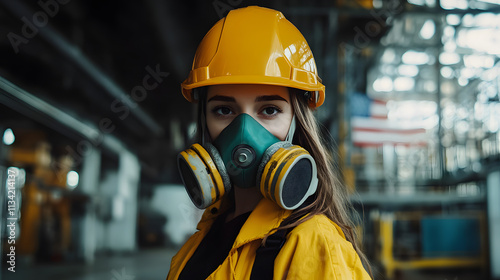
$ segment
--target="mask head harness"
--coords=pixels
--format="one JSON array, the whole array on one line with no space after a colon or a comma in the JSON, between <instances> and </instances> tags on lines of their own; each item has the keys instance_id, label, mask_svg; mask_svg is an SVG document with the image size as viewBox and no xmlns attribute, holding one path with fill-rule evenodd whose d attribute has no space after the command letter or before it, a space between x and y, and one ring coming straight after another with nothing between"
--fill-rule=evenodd
<instances>
[{"instance_id":1,"label":"mask head harness","mask_svg":"<svg viewBox=\"0 0 500 280\"><path fill-rule=\"evenodd\" d=\"M281 141L273 135L249 115L245 114L240 114L224 129L213 143L196 144L178 155L177 160L180 173L187 191L192 201L198 208L203 209L213 204L231 189L232 185L242 188L258 187L263 195L285 209L292 210L297 208L311 195L315 193L318 184L316 164L311 155L302 147L291 144L295 127L295 118L293 118L286 141Z\"/></svg>"}]
</instances>

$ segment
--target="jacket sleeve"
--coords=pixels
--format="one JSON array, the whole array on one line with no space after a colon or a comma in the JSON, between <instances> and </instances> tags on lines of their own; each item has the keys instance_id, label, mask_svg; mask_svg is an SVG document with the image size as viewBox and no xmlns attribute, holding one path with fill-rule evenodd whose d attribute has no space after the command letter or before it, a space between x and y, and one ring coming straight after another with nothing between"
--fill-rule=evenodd
<instances>
[{"instance_id":1,"label":"jacket sleeve","mask_svg":"<svg viewBox=\"0 0 500 280\"><path fill-rule=\"evenodd\" d=\"M340 229L323 215L323 218L313 218L297 226L288 236L286 242L275 261L274 274L274 279L287 279L291 280L308 279L329 279L336 280L353 279L366 280L371 279L363 267L359 257L350 243L339 232Z\"/></svg>"}]
</instances>

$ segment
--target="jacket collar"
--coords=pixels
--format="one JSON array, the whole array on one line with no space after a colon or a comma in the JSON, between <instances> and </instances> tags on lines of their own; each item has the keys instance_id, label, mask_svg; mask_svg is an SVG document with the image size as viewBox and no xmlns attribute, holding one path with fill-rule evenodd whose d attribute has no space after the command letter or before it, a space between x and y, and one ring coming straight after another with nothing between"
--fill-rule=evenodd
<instances>
[{"instance_id":1,"label":"jacket collar","mask_svg":"<svg viewBox=\"0 0 500 280\"><path fill-rule=\"evenodd\" d=\"M200 220L197 225L197 230L202 231L208 231L215 220L219 215L227 210L227 207L224 207L225 205L221 199L220 201L218 201L212 205L205 209Z\"/></svg>"},{"instance_id":2,"label":"jacket collar","mask_svg":"<svg viewBox=\"0 0 500 280\"><path fill-rule=\"evenodd\" d=\"M237 248L246 243L262 238L271 231L279 226L283 220L289 216L293 212L290 210L286 210L281 208L275 203L267 198L263 198L251 213L241 229L233 245L233 248ZM218 216L228 210L227 204L222 201L219 201L207 208L203 214L201 219L196 228L205 234L209 230L216 218Z\"/></svg>"},{"instance_id":3,"label":"jacket collar","mask_svg":"<svg viewBox=\"0 0 500 280\"><path fill-rule=\"evenodd\" d=\"M242 227L234 243L233 248L237 248L244 244L254 240L261 239L272 230L277 228L285 218L286 218L293 212L291 211L280 208L277 204L266 198L263 198L252 212Z\"/></svg>"}]
</instances>

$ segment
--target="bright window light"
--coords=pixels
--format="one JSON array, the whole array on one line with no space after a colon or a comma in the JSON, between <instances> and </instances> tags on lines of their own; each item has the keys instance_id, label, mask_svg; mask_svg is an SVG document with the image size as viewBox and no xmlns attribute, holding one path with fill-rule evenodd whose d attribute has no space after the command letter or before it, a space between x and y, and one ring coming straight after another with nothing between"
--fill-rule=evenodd
<instances>
[{"instance_id":1,"label":"bright window light","mask_svg":"<svg viewBox=\"0 0 500 280\"><path fill-rule=\"evenodd\" d=\"M19 174L20 170L19 168L15 167L9 167L7 170L8 174L14 174L12 175L17 176Z\"/></svg>"},{"instance_id":2,"label":"bright window light","mask_svg":"<svg viewBox=\"0 0 500 280\"><path fill-rule=\"evenodd\" d=\"M408 3L419 6L423 6L425 5L425 1L423 0L408 0Z\"/></svg>"},{"instance_id":3,"label":"bright window light","mask_svg":"<svg viewBox=\"0 0 500 280\"><path fill-rule=\"evenodd\" d=\"M494 4L500 4L500 0L478 0L476 1L483 2Z\"/></svg>"},{"instance_id":4,"label":"bright window light","mask_svg":"<svg viewBox=\"0 0 500 280\"><path fill-rule=\"evenodd\" d=\"M389 92L393 90L393 83L391 78L387 76L383 76L375 80L373 84L373 89L378 92Z\"/></svg>"},{"instance_id":5,"label":"bright window light","mask_svg":"<svg viewBox=\"0 0 500 280\"><path fill-rule=\"evenodd\" d=\"M75 171L71 171L67 173L67 185L72 189L73 189L78 185L79 181L79 174Z\"/></svg>"},{"instance_id":6,"label":"bright window light","mask_svg":"<svg viewBox=\"0 0 500 280\"><path fill-rule=\"evenodd\" d=\"M440 71L441 75L445 78L451 79L453 76L453 69L451 67L447 66L443 67L442 67Z\"/></svg>"},{"instance_id":7,"label":"bright window light","mask_svg":"<svg viewBox=\"0 0 500 280\"><path fill-rule=\"evenodd\" d=\"M403 63L408 64L416 65L420 65L428 63L430 59L429 55L424 52L420 52L409 50L403 54L402 59Z\"/></svg>"},{"instance_id":8,"label":"bright window light","mask_svg":"<svg viewBox=\"0 0 500 280\"><path fill-rule=\"evenodd\" d=\"M3 137L3 141L5 145L11 145L13 144L15 140L15 136L11 128L7 128L4 132Z\"/></svg>"},{"instance_id":9,"label":"bright window light","mask_svg":"<svg viewBox=\"0 0 500 280\"><path fill-rule=\"evenodd\" d=\"M389 48L387 48L384 52L381 58L381 62L387 64L393 63L395 61L396 57L395 51L393 49Z\"/></svg>"},{"instance_id":10,"label":"bright window light","mask_svg":"<svg viewBox=\"0 0 500 280\"><path fill-rule=\"evenodd\" d=\"M443 65L451 65L459 63L461 60L461 56L456 53L446 52L439 54L439 62Z\"/></svg>"},{"instance_id":11,"label":"bright window light","mask_svg":"<svg viewBox=\"0 0 500 280\"><path fill-rule=\"evenodd\" d=\"M463 10L468 9L469 5L467 0L442 0L440 3L442 8L448 10L457 9L461 9Z\"/></svg>"},{"instance_id":12,"label":"bright window light","mask_svg":"<svg viewBox=\"0 0 500 280\"><path fill-rule=\"evenodd\" d=\"M498 68L493 68L491 69L485 70L481 75L481 79L485 81L491 81L496 79L498 75Z\"/></svg>"},{"instance_id":13,"label":"bright window light","mask_svg":"<svg viewBox=\"0 0 500 280\"><path fill-rule=\"evenodd\" d=\"M458 32L457 40L457 44L462 47L469 48L476 50L480 52L484 52L490 54L500 54L500 49L498 46L498 38L500 38L500 29L490 28L478 28L474 29L465 29Z\"/></svg>"},{"instance_id":14,"label":"bright window light","mask_svg":"<svg viewBox=\"0 0 500 280\"><path fill-rule=\"evenodd\" d=\"M489 98L490 99L492 99L496 97L498 93L495 86L493 84L489 84L489 86L486 86L483 90L485 93ZM497 104L498 106L498 103Z\"/></svg>"},{"instance_id":15,"label":"bright window light","mask_svg":"<svg viewBox=\"0 0 500 280\"><path fill-rule=\"evenodd\" d=\"M464 63L466 67L479 68L492 68L495 62L493 57L492 56L482 55L465 55L464 58Z\"/></svg>"},{"instance_id":16,"label":"bright window light","mask_svg":"<svg viewBox=\"0 0 500 280\"><path fill-rule=\"evenodd\" d=\"M451 40L447 41L444 45L444 50L447 52L454 52L456 50L457 46L455 42Z\"/></svg>"},{"instance_id":17,"label":"bright window light","mask_svg":"<svg viewBox=\"0 0 500 280\"><path fill-rule=\"evenodd\" d=\"M462 19L462 26L465 27L473 27L475 24L475 17L471 14L465 14Z\"/></svg>"},{"instance_id":18,"label":"bright window light","mask_svg":"<svg viewBox=\"0 0 500 280\"><path fill-rule=\"evenodd\" d=\"M455 132L456 134L461 135L465 134L470 130L470 126L468 122L463 120L456 122L455 127L454 125Z\"/></svg>"},{"instance_id":19,"label":"bright window light","mask_svg":"<svg viewBox=\"0 0 500 280\"><path fill-rule=\"evenodd\" d=\"M414 77L418 75L419 71L419 70L418 66L414 65L411 65L403 64L399 66L398 67L398 73L403 76L405 76Z\"/></svg>"},{"instance_id":20,"label":"bright window light","mask_svg":"<svg viewBox=\"0 0 500 280\"><path fill-rule=\"evenodd\" d=\"M375 9L379 9L383 7L383 3L382 0L373 0L373 6Z\"/></svg>"},{"instance_id":21,"label":"bright window light","mask_svg":"<svg viewBox=\"0 0 500 280\"><path fill-rule=\"evenodd\" d=\"M455 26L460 24L461 18L459 15L454 14L450 14L446 16L446 20L447 24Z\"/></svg>"},{"instance_id":22,"label":"bright window light","mask_svg":"<svg viewBox=\"0 0 500 280\"><path fill-rule=\"evenodd\" d=\"M463 87L465 87L469 82L469 80L467 78L463 77L459 77L458 80L458 84Z\"/></svg>"},{"instance_id":23,"label":"bright window light","mask_svg":"<svg viewBox=\"0 0 500 280\"><path fill-rule=\"evenodd\" d=\"M401 125L410 128L421 128L430 129L435 128L439 121L439 117L437 115L437 103L432 101L415 100L411 100L399 101L391 100L387 102L388 114L388 119L391 121L397 121Z\"/></svg>"},{"instance_id":24,"label":"bright window light","mask_svg":"<svg viewBox=\"0 0 500 280\"><path fill-rule=\"evenodd\" d=\"M7 170L7 174L15 175L14 176L15 184L15 188L23 188L26 180L26 173L25 169L14 167L8 167ZM6 187L7 189L9 186L8 181Z\"/></svg>"},{"instance_id":25,"label":"bright window light","mask_svg":"<svg viewBox=\"0 0 500 280\"><path fill-rule=\"evenodd\" d=\"M496 27L500 26L499 22L500 18L497 14L491 13L482 13L474 16L474 22L475 26L482 27Z\"/></svg>"},{"instance_id":26,"label":"bright window light","mask_svg":"<svg viewBox=\"0 0 500 280\"><path fill-rule=\"evenodd\" d=\"M394 89L397 91L409 91L413 89L415 85L415 82L413 78L409 77L399 77L395 79L394 84Z\"/></svg>"},{"instance_id":27,"label":"bright window light","mask_svg":"<svg viewBox=\"0 0 500 280\"><path fill-rule=\"evenodd\" d=\"M436 0L425 0L427 6L432 8L436 6Z\"/></svg>"},{"instance_id":28,"label":"bright window light","mask_svg":"<svg viewBox=\"0 0 500 280\"><path fill-rule=\"evenodd\" d=\"M475 72L474 69L465 67L460 70L460 76L464 78L469 79L473 78L476 74L476 70Z\"/></svg>"},{"instance_id":29,"label":"bright window light","mask_svg":"<svg viewBox=\"0 0 500 280\"><path fill-rule=\"evenodd\" d=\"M453 37L455 35L456 29L452 26L448 26L444 27L443 31L443 35L447 36L448 37Z\"/></svg>"},{"instance_id":30,"label":"bright window light","mask_svg":"<svg viewBox=\"0 0 500 280\"><path fill-rule=\"evenodd\" d=\"M498 121L494 118L490 118L485 122L486 126L491 133L496 133L499 129L500 125Z\"/></svg>"},{"instance_id":31,"label":"bright window light","mask_svg":"<svg viewBox=\"0 0 500 280\"><path fill-rule=\"evenodd\" d=\"M408 0L408 3L411 4L419 6L425 6L425 5L429 7L435 7L436 2L434 1L436 0Z\"/></svg>"},{"instance_id":32,"label":"bright window light","mask_svg":"<svg viewBox=\"0 0 500 280\"><path fill-rule=\"evenodd\" d=\"M435 25L434 21L429 19L425 21L419 33L422 38L427 40L432 38L434 36L435 32Z\"/></svg>"}]
</instances>

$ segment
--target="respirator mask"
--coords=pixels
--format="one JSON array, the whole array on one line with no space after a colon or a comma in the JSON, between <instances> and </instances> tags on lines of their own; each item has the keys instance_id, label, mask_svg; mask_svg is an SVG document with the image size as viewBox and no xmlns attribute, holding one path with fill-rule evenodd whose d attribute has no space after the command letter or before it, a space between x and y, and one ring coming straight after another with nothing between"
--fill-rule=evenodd
<instances>
[{"instance_id":1,"label":"respirator mask","mask_svg":"<svg viewBox=\"0 0 500 280\"><path fill-rule=\"evenodd\" d=\"M316 163L310 154L302 147L291 144L291 140L281 141L248 114L240 114L223 130L213 143L195 144L178 155L177 160L179 171L189 196L197 208L203 209L213 204L230 191L232 185L242 188L258 187L263 196L275 202L282 208L289 210L297 209L310 195L315 193L318 184ZM295 126L295 118L291 125Z\"/></svg>"}]
</instances>

